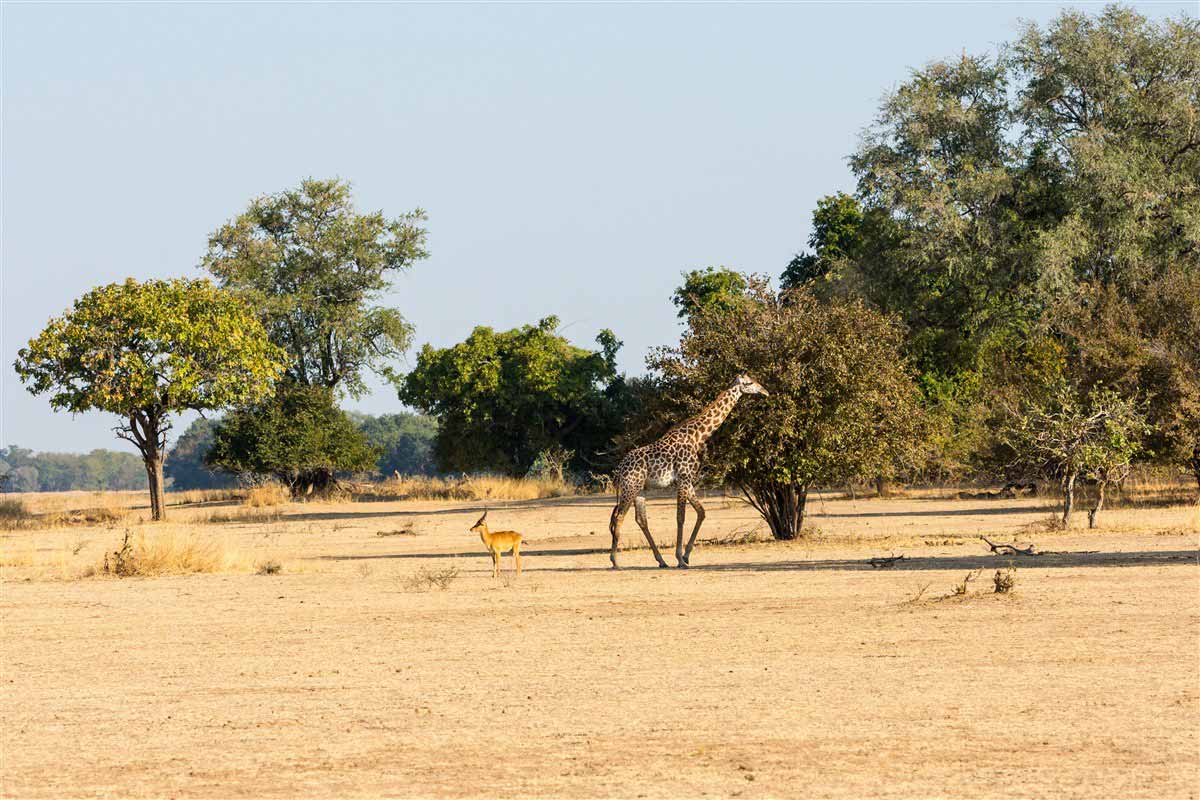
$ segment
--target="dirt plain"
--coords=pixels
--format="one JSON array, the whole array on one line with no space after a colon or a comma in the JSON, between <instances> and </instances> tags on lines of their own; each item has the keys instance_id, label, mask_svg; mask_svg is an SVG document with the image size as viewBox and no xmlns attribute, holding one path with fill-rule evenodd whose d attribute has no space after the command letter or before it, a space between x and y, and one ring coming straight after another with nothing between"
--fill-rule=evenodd
<instances>
[{"instance_id":1,"label":"dirt plain","mask_svg":"<svg viewBox=\"0 0 1200 800\"><path fill-rule=\"evenodd\" d=\"M467 529L481 512L479 502L389 502L293 505L275 522L204 525L205 534L284 566L280 573L65 579L75 567L95 563L120 541L121 526L0 533L8 553L32 552L33 558L8 560L0 587L0 795L13 798L88 797L270 798L291 797L1196 798L1200 793L1200 517L1194 506L1113 510L1098 531L1051 532L1047 500L839 499L830 494L811 501L810 537L794 543L746 542L758 520L751 508L714 496L691 570L658 570L646 548L624 551L622 572L607 569L609 498L598 496L490 504L493 526L521 530L528 539L523 577L492 580L490 560ZM674 502L658 498L650 503L650 522L660 541L674 538ZM978 536L1056 551L1038 556L995 556ZM992 575L1015 565L1016 587L1010 594L994 594ZM457 569L444 590L418 578ZM982 571L961 597L952 588L976 568ZM904 554L892 567L873 568L870 558ZM623 544L645 546L630 518ZM186 527L189 511L175 509L173 525Z\"/></svg>"}]
</instances>

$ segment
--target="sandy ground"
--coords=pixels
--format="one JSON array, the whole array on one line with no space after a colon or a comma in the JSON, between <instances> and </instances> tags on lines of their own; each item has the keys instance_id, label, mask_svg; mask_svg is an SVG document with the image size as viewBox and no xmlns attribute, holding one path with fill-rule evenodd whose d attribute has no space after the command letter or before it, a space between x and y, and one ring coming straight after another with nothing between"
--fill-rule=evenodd
<instances>
[{"instance_id":1,"label":"sandy ground","mask_svg":"<svg viewBox=\"0 0 1200 800\"><path fill-rule=\"evenodd\" d=\"M1200 795L1200 574L1196 508L1113 511L1100 532L1047 533L1048 510L1040 501L815 500L810 523L820 534L797 544L701 544L688 571L655 569L648 549L626 551L620 573L606 569L608 498L592 497L492 505L493 526L522 530L530 540L521 579L492 580L490 561L467 529L479 513L478 503L372 503L294 506L282 523L206 525L240 548L282 559L283 573L63 580L22 566L5 568L0 586L0 795L7 797L419 797L1194 798ZM93 563L119 540L119 528L3 534L3 543ZM703 539L730 539L755 527L753 511L712 497ZM980 534L1060 552L1033 558L997 558L976 537ZM662 540L673 538L674 504L659 499L651 503L651 525ZM450 568L460 571L445 590L413 588L415 574ZM1018 570L1011 595L993 594L991 575L1011 561ZM951 597L952 586L977 567L983 570L964 597ZM906 555L891 569L872 569L867 559L891 553ZM643 544L631 517L624 543Z\"/></svg>"}]
</instances>

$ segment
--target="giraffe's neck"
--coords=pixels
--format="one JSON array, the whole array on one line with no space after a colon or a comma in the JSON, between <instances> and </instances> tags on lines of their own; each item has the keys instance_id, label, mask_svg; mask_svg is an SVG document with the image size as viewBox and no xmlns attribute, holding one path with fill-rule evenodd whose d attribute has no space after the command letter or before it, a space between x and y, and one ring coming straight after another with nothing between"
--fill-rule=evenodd
<instances>
[{"instance_id":1,"label":"giraffe's neck","mask_svg":"<svg viewBox=\"0 0 1200 800\"><path fill-rule=\"evenodd\" d=\"M707 440L724 421L737 403L742 393L739 386L733 386L721 393L696 416L684 423L684 427L694 430L698 435L698 443L702 443Z\"/></svg>"}]
</instances>

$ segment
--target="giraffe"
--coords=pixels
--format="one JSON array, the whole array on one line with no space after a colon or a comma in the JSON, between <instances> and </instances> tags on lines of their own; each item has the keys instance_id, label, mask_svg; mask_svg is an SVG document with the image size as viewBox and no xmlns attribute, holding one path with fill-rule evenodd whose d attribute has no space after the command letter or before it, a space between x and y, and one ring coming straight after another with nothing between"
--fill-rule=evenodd
<instances>
[{"instance_id":1,"label":"giraffe","mask_svg":"<svg viewBox=\"0 0 1200 800\"><path fill-rule=\"evenodd\" d=\"M655 443L632 450L620 462L615 474L617 502L610 519L612 542L610 557L613 569L619 569L617 554L621 526L630 504L635 504L635 518L652 550L660 568L668 568L648 527L643 492L646 484L663 487L674 483L677 491L677 533L675 554L679 569L686 569L699 530L705 517L705 511L694 490L700 466L700 452L707 440L722 423L744 394L769 395L764 388L746 374L740 374L733 383L696 416L674 427ZM686 506L689 502L695 510L697 519L685 551L682 546Z\"/></svg>"}]
</instances>

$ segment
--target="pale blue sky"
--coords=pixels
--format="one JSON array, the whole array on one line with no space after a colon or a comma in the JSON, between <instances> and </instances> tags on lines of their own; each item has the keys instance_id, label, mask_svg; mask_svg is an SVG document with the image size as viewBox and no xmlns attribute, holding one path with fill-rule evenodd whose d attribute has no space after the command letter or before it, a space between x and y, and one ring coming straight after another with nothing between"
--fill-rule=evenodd
<instances>
[{"instance_id":1,"label":"pale blue sky","mask_svg":"<svg viewBox=\"0 0 1200 800\"><path fill-rule=\"evenodd\" d=\"M459 342L477 323L506 328L557 313L573 341L588 345L602 326L624 339L621 368L640 374L648 347L674 342L679 330L669 298L682 270L715 263L777 275L807 238L810 212L818 196L853 187L845 160L883 95L916 66L960 52L984 52L1013 37L1019 18L1046 21L1061 8L1051 3L465 5L7 4L2 5L2 308L0 361L0 444L69 451L125 446L112 437L107 415L59 415L24 390L10 368L17 349L93 285L134 277L195 275L208 233L245 207L251 197L293 186L304 176L349 178L360 207L397 214L418 206L428 210L432 257L398 280L392 301L416 326L418 344ZM401 408L390 387L349 406L379 414ZM1134 4L1153 18L1195 11L1196 2Z\"/></svg>"}]
</instances>

